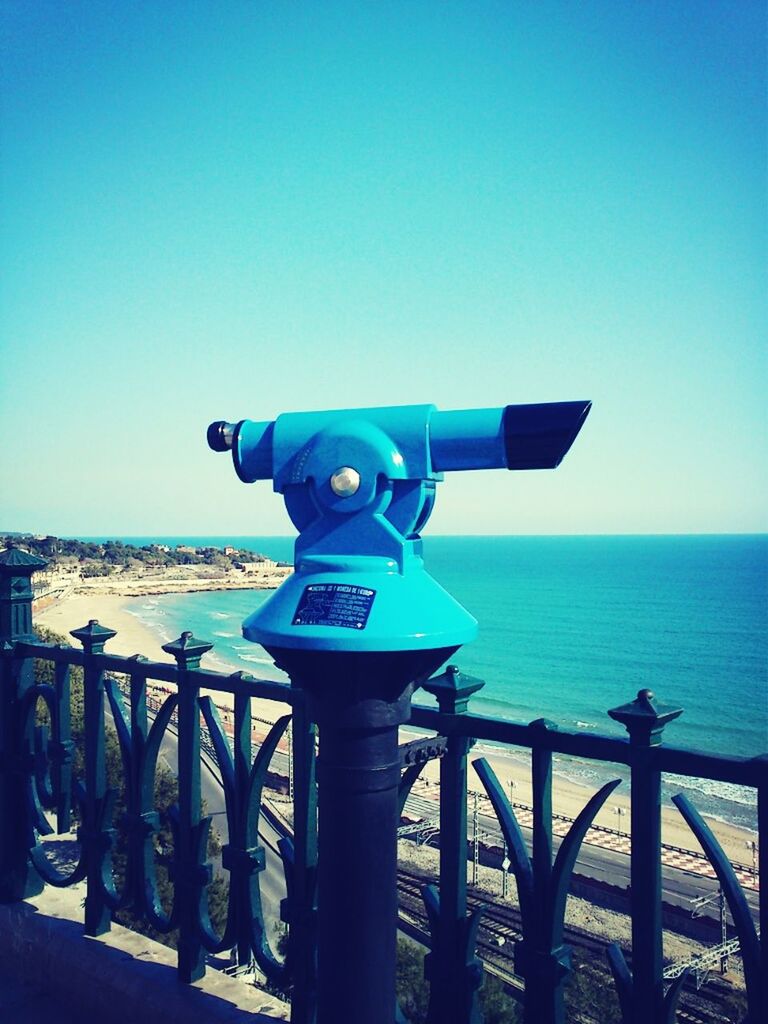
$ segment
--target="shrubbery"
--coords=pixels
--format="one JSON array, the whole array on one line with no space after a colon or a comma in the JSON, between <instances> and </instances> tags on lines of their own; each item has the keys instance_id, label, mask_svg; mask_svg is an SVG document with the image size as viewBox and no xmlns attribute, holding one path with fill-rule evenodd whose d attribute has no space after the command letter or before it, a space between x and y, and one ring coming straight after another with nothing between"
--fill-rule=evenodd
<instances>
[{"instance_id":1,"label":"shrubbery","mask_svg":"<svg viewBox=\"0 0 768 1024\"><path fill-rule=\"evenodd\" d=\"M410 1024L426 1024L429 995L429 986L424 977L424 950L410 939L398 938L397 995L402 1010ZM486 973L479 995L484 1024L522 1024L522 1015L519 1006L498 979Z\"/></svg>"},{"instance_id":2,"label":"shrubbery","mask_svg":"<svg viewBox=\"0 0 768 1024\"><path fill-rule=\"evenodd\" d=\"M107 786L116 789L118 794L114 818L117 836L112 855L113 874L118 891L124 886L127 856L126 839L122 824L126 809L124 772L117 733L113 722L107 716L105 728L105 758ZM158 849L168 855L173 846L171 830L166 818L168 810L178 799L178 782L174 773L159 761L155 775L154 806L160 813L163 824L155 839ZM71 735L74 746L73 777L82 779L84 770L83 669L72 665L70 672L71 700ZM209 913L215 929L221 933L226 920L229 883L225 876L219 873L208 888ZM175 948L178 940L178 932L159 933L141 918L126 910L115 913L114 919L125 926ZM159 862L156 869L158 889L161 901L166 910L170 908L173 892L167 867ZM54 663L42 659L35 659L35 677L38 682L54 683ZM66 638L43 627L36 627L36 635L44 643L67 644ZM221 849L218 834L212 829L209 839L207 854L209 858L217 856ZM37 723L49 725L48 706L38 702ZM77 820L77 808L73 805L73 819Z\"/></svg>"},{"instance_id":3,"label":"shrubbery","mask_svg":"<svg viewBox=\"0 0 768 1024\"><path fill-rule=\"evenodd\" d=\"M144 565L150 567L166 567L174 565L217 565L228 568L235 562L255 562L263 560L264 556L248 550L239 550L227 555L219 548L209 546L198 548L193 552L170 548L166 551L160 545L149 545L137 546L112 539L101 543L53 537L38 538L28 535L0 536L0 548L16 543L32 554L46 559L52 566L75 559L81 563L81 571L84 576L108 575L112 567L125 567Z\"/></svg>"}]
</instances>

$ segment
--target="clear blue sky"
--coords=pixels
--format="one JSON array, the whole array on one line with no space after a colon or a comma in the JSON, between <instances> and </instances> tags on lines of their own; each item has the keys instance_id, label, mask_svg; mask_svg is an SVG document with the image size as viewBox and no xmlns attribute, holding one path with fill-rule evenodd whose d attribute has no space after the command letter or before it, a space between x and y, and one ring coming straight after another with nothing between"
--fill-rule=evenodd
<instances>
[{"instance_id":1,"label":"clear blue sky","mask_svg":"<svg viewBox=\"0 0 768 1024\"><path fill-rule=\"evenodd\" d=\"M567 461L555 473L457 475L441 487L431 533L725 532L766 530L766 210L765 15L763 2L512 2L494 3L145 2L1 0L0 210L0 528L70 534L289 533L281 499L266 485L237 482L228 459L208 451L203 433L210 419L270 418L282 411L428 401L446 409L591 397L593 412Z\"/></svg>"}]
</instances>

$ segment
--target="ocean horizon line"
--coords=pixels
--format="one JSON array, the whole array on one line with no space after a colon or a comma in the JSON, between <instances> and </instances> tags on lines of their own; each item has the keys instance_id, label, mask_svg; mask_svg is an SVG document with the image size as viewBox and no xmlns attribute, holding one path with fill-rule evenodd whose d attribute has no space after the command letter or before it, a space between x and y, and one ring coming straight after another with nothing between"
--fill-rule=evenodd
<instances>
[{"instance_id":1,"label":"ocean horizon line","mask_svg":"<svg viewBox=\"0 0 768 1024\"><path fill-rule=\"evenodd\" d=\"M516 538L523 539L624 538L715 538L738 537L751 538L768 537L768 530L762 531L711 531L671 532L660 531L544 533L428 533L422 535L422 539L451 539ZM257 537L261 539L294 540L297 535L289 533L270 534L260 533L218 533L190 532L183 533L159 531L151 533L137 533L114 531L103 533L48 533L30 530L0 530L2 536L25 536L42 537L53 536L62 539L73 539L91 541L128 538L138 540L151 540L157 538L199 538L222 539L242 537Z\"/></svg>"}]
</instances>

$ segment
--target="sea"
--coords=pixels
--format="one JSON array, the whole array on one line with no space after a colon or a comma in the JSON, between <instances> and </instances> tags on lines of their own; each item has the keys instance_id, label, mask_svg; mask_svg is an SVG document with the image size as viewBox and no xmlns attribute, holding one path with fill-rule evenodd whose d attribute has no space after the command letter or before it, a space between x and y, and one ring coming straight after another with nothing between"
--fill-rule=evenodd
<instances>
[{"instance_id":1,"label":"sea","mask_svg":"<svg viewBox=\"0 0 768 1024\"><path fill-rule=\"evenodd\" d=\"M484 688L471 700L472 711L525 722L544 716L565 728L620 735L624 730L606 715L609 709L632 700L641 688L652 688L659 702L684 708L682 716L666 726L664 742L710 752L753 757L768 750L768 535L700 535L692 536L456 536L424 537L425 568L479 621L479 636L450 659L463 671L486 681ZM263 649L241 638L240 622L270 596L266 591L224 591L134 599L126 608L167 642L185 629L215 644L211 666L225 670L243 669L263 678L284 678ZM688 792L702 811L750 828L756 828L756 794L751 788L664 776L665 793ZM232 546L259 552L279 561L293 561L293 537L123 537L124 542ZM558 757L555 770L594 783L627 774L615 768Z\"/></svg>"}]
</instances>

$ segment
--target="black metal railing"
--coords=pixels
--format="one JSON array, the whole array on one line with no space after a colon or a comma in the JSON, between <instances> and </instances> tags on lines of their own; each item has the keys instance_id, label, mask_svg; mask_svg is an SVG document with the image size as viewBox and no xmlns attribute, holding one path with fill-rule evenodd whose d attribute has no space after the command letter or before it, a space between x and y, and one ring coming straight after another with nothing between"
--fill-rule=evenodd
<instances>
[{"instance_id":1,"label":"black metal railing","mask_svg":"<svg viewBox=\"0 0 768 1024\"><path fill-rule=\"evenodd\" d=\"M20 551L0 555L0 902L13 902L39 893L45 884L64 886L86 881L84 928L88 936L107 932L114 915L122 911L177 939L179 979L188 983L203 976L206 954L236 949L240 964L254 960L270 982L290 994L293 1024L313 1024L317 1016L317 803L315 779L316 726L310 721L302 691L285 684L200 669L201 657L213 646L187 633L164 647L176 664L108 654L104 647L116 633L93 621L72 633L81 648L41 643L33 636L31 576L40 562ZM631 967L617 944L607 949L624 1024L672 1023L685 972L666 985L662 952L661 777L664 772L756 788L762 867L768 824L768 756L753 758L706 754L663 745L661 732L680 709L658 706L649 690L609 714L627 728L627 738L571 732L543 719L526 725L470 713L467 702L482 684L451 668L423 685L437 700L437 708L413 705L411 725L440 737L423 757L411 743L399 788L401 810L429 755L440 754L439 878L423 892L430 932L424 972L430 984L428 1019L433 1024L474 1024L482 1019L478 996L483 971L475 949L482 908L467 906L467 797L472 745L480 740L530 751L533 789L531 853L513 807L488 762L480 757L473 765L497 817L517 887L522 937L515 949L514 973L521 979L525 1024L562 1024L566 1018L564 993L573 966L564 926L565 907L579 850L594 818L619 781L608 782L587 803L557 847L553 834L552 786L553 754L629 767L631 794ZM730 910L743 963L750 1024L768 1020L766 997L768 896L759 889L759 928L732 866L711 831L686 796L672 798L707 855ZM280 912L289 936L283 956L276 951L263 913L260 881L266 859L258 829L267 770L292 716L291 774L293 805L292 834L279 842L287 893ZM215 758L224 793L228 832L220 860L229 884L223 921L217 931L211 921L206 897L212 877L207 850L210 823L201 801L201 728L208 756ZM154 783L161 746L172 719L178 739L178 800L166 815L172 831L171 855L158 847L162 821L155 805ZM255 696L291 707L254 750L251 701ZM45 836L70 833L77 824L77 855L65 870L48 856ZM107 722L116 728L122 775L119 814L117 789L107 783ZM231 696L231 730L225 729L215 703L202 689ZM174 890L171 901L161 899L157 871L166 862ZM115 872L112 858L120 845L121 870ZM83 674L73 694L73 670ZM167 687L159 697L153 683Z\"/></svg>"}]
</instances>

